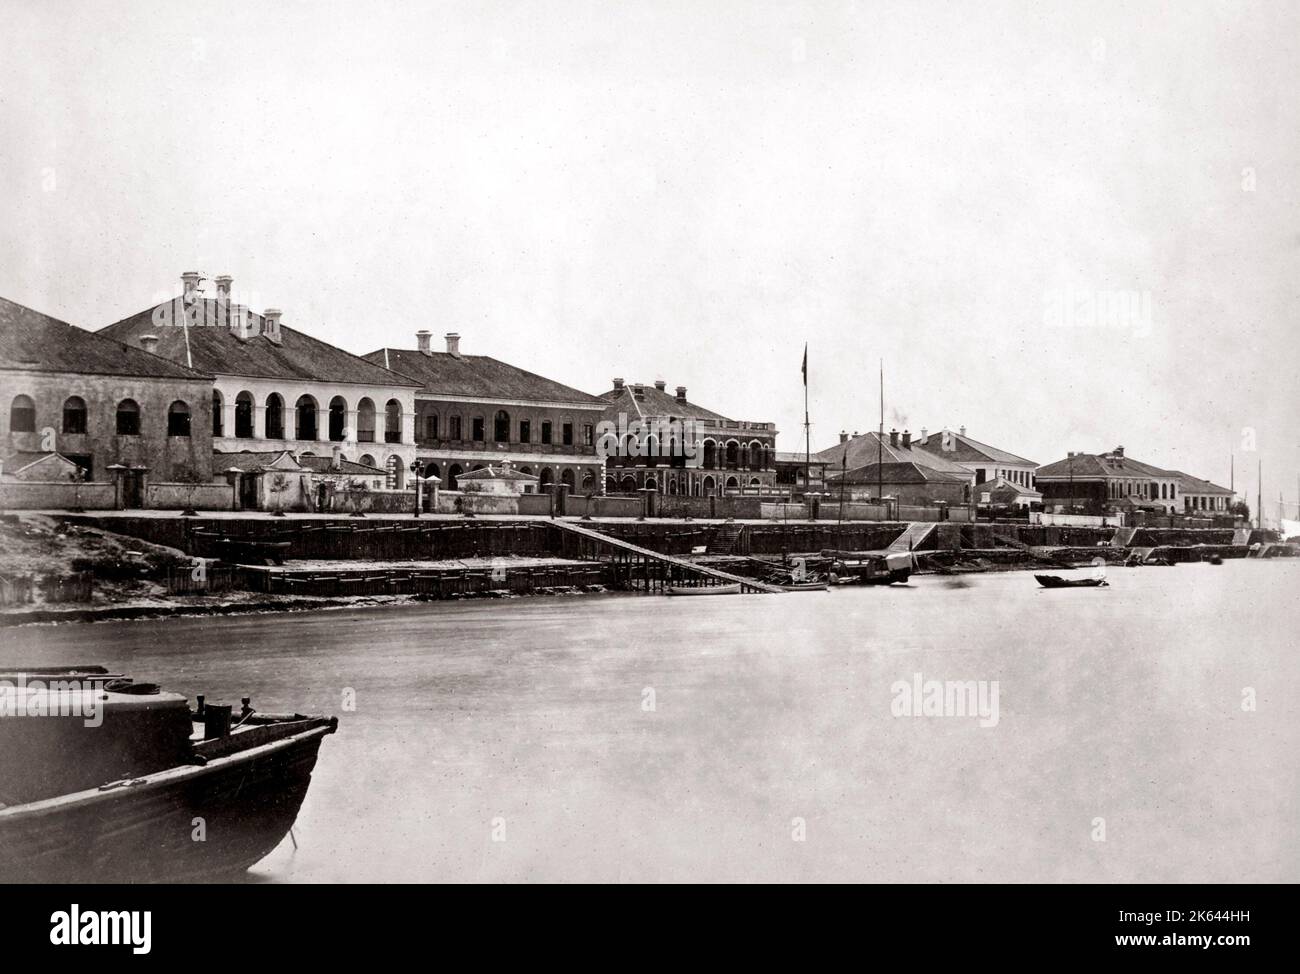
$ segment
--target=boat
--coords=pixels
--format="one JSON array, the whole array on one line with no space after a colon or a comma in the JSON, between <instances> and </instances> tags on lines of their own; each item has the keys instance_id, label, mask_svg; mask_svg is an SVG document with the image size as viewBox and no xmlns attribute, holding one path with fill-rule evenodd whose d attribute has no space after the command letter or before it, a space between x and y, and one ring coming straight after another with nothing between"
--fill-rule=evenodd
<instances>
[{"instance_id":1,"label":"boat","mask_svg":"<svg viewBox=\"0 0 1300 974\"><path fill-rule=\"evenodd\" d=\"M234 879L273 850L291 829L306 794L322 740L337 729L337 717L257 713L245 697L239 710L197 697L194 711L185 696L93 666L0 671L0 849L0 883L208 881Z\"/></svg>"},{"instance_id":2,"label":"boat","mask_svg":"<svg viewBox=\"0 0 1300 974\"><path fill-rule=\"evenodd\" d=\"M1216 553L1208 556L1204 560L1211 565L1221 565L1223 562L1222 556Z\"/></svg>"},{"instance_id":3,"label":"boat","mask_svg":"<svg viewBox=\"0 0 1300 974\"><path fill-rule=\"evenodd\" d=\"M669 586L666 593L671 596L696 596L719 595L733 595L741 593L741 584L735 584L708 586Z\"/></svg>"},{"instance_id":4,"label":"boat","mask_svg":"<svg viewBox=\"0 0 1300 974\"><path fill-rule=\"evenodd\" d=\"M795 592L818 591L827 591L830 584L826 581L819 582L811 582L780 584L779 587L784 591Z\"/></svg>"},{"instance_id":5,"label":"boat","mask_svg":"<svg viewBox=\"0 0 1300 974\"><path fill-rule=\"evenodd\" d=\"M827 550L822 552L822 556L831 559L828 577L831 585L863 584L876 585L886 585L909 582L913 564L911 552L855 552Z\"/></svg>"},{"instance_id":6,"label":"boat","mask_svg":"<svg viewBox=\"0 0 1300 974\"><path fill-rule=\"evenodd\" d=\"M1108 587L1106 579L1095 578L1065 579L1056 576L1035 574L1035 578L1042 587L1047 588Z\"/></svg>"}]
</instances>

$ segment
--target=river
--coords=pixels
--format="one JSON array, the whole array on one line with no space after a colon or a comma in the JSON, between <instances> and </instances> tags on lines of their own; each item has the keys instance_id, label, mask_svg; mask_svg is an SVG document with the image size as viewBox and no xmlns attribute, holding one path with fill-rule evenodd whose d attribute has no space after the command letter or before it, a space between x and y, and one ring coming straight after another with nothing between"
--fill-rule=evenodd
<instances>
[{"instance_id":1,"label":"river","mask_svg":"<svg viewBox=\"0 0 1300 974\"><path fill-rule=\"evenodd\" d=\"M1231 882L1300 880L1300 736L1296 606L1300 561L1229 561L1223 565L1109 570L1109 589L1041 591L1028 573L916 578L910 586L690 599L622 595L435 603L404 607L37 627L0 631L0 663L101 663L175 690L235 703L247 693L259 709L337 713L340 732L327 739L294 834L252 871L263 881L1072 881ZM997 723L972 716L899 716L900 687L921 680L973 680L997 690Z\"/></svg>"}]
</instances>

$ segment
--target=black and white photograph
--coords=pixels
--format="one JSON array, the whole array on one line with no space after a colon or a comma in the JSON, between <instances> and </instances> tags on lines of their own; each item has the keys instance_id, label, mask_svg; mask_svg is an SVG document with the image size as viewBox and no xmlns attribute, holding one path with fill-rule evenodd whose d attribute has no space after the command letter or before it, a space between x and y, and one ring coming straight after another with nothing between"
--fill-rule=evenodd
<instances>
[{"instance_id":1,"label":"black and white photograph","mask_svg":"<svg viewBox=\"0 0 1300 974\"><path fill-rule=\"evenodd\" d=\"M864 898L953 887L950 903L981 910L1012 886L1028 901L1090 888L1106 908L1071 918L1069 949L1238 961L1264 945L1251 895L1300 881L1300 218L1300 5L1292 0L976 0L281 0L0 0L0 885L9 899L58 903L7 934L82 960L117 954L203 959L195 919L242 914L254 926L326 886L359 910L392 886L852 886Z\"/></svg>"}]
</instances>

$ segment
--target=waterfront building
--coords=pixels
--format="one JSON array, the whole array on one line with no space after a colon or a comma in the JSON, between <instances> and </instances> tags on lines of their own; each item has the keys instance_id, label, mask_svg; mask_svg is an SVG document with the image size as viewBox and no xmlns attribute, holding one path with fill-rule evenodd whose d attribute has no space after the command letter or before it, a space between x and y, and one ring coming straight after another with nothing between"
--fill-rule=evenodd
<instances>
[{"instance_id":1,"label":"waterfront building","mask_svg":"<svg viewBox=\"0 0 1300 974\"><path fill-rule=\"evenodd\" d=\"M515 469L511 461L505 460L498 463L490 463L486 466L460 474L458 490L510 496L537 492L540 478Z\"/></svg>"},{"instance_id":2,"label":"waterfront building","mask_svg":"<svg viewBox=\"0 0 1300 974\"><path fill-rule=\"evenodd\" d=\"M508 460L520 474L537 476L539 490L560 483L577 492L600 492L602 462L595 447L596 427L606 403L579 390L487 356L462 354L458 333L447 333L445 351L432 351L430 331L419 330L416 349L383 348L364 355L365 360L408 377L414 382L416 450L427 474L439 477L444 490L457 490L462 474Z\"/></svg>"},{"instance_id":3,"label":"waterfront building","mask_svg":"<svg viewBox=\"0 0 1300 974\"><path fill-rule=\"evenodd\" d=\"M705 497L739 493L775 492L776 480L775 423L735 420L689 401L686 386L677 386L674 394L668 394L666 381L658 380L649 386L614 378L612 388L599 396L605 405L602 429L606 431L602 447L606 455L606 492L628 493L646 488L662 494Z\"/></svg>"},{"instance_id":4,"label":"waterfront building","mask_svg":"<svg viewBox=\"0 0 1300 974\"><path fill-rule=\"evenodd\" d=\"M236 480L236 510L308 511L316 509L320 486L359 482L368 490L381 491L386 489L388 478L387 470L343 459L341 447L335 446L330 456L296 455L291 450L216 452L213 460L216 473Z\"/></svg>"},{"instance_id":5,"label":"waterfront building","mask_svg":"<svg viewBox=\"0 0 1300 974\"><path fill-rule=\"evenodd\" d=\"M67 461L82 469L87 481L121 480L120 502L131 507L142 506L147 482L208 482L212 481L211 377L199 369L189 368L95 332L87 331L0 297L0 447L6 475L21 470L24 479L67 479ZM41 456L55 454L65 459L42 461Z\"/></svg>"},{"instance_id":6,"label":"waterfront building","mask_svg":"<svg viewBox=\"0 0 1300 974\"><path fill-rule=\"evenodd\" d=\"M1034 486L1034 475L1038 467L1036 462L979 441L967 435L967 428L963 426L956 431L946 428L932 434L922 427L918 438L912 441L913 446L961 466L973 474L975 487L1002 478L1014 486L1032 490Z\"/></svg>"},{"instance_id":7,"label":"waterfront building","mask_svg":"<svg viewBox=\"0 0 1300 974\"><path fill-rule=\"evenodd\" d=\"M419 383L282 323L278 308L257 312L233 301L231 276L217 276L215 297L207 297L200 288L201 277L196 271L182 274L182 293L175 299L150 307L101 330L98 334L211 375L204 423L209 441L221 452L277 453L288 450L299 456L330 455L333 444L339 446L345 459L385 470L387 488L403 489L415 454L415 392Z\"/></svg>"},{"instance_id":8,"label":"waterfront building","mask_svg":"<svg viewBox=\"0 0 1300 974\"><path fill-rule=\"evenodd\" d=\"M918 448L909 431L893 430L883 436L875 432L862 434L841 432L839 443L813 454L813 460L826 463L827 491L833 500L843 488L849 500L870 500L883 496L897 498L900 503L919 505L942 503L957 504L970 502L974 475L970 470L937 454Z\"/></svg>"},{"instance_id":9,"label":"waterfront building","mask_svg":"<svg viewBox=\"0 0 1300 974\"><path fill-rule=\"evenodd\" d=\"M1034 509L1041 509L1042 493L1034 488L1010 481L1005 476L999 476L994 479L988 480L974 486L973 491L974 500L977 506L992 506L1023 510Z\"/></svg>"},{"instance_id":10,"label":"waterfront building","mask_svg":"<svg viewBox=\"0 0 1300 974\"><path fill-rule=\"evenodd\" d=\"M1232 492L1184 473L1161 468L1127 457L1123 446L1119 446L1106 453L1094 454L1072 451L1063 459L1039 468L1035 478L1043 497L1044 508L1052 512L1081 507L1091 513L1140 509L1170 514L1178 514L1201 510L1226 511L1231 506Z\"/></svg>"},{"instance_id":11,"label":"waterfront building","mask_svg":"<svg viewBox=\"0 0 1300 974\"><path fill-rule=\"evenodd\" d=\"M775 485L781 493L801 494L805 492L824 492L826 488L826 469L828 465L825 461L812 460L806 452L783 452L779 451L774 454L775 476Z\"/></svg>"}]
</instances>

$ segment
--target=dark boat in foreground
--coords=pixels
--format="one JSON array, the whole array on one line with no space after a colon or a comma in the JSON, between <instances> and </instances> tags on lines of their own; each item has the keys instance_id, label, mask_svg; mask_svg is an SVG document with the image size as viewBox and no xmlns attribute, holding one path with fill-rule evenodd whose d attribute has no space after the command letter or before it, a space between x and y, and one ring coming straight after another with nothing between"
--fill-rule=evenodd
<instances>
[{"instance_id":1,"label":"dark boat in foreground","mask_svg":"<svg viewBox=\"0 0 1300 974\"><path fill-rule=\"evenodd\" d=\"M1059 588L1108 587L1108 582L1104 579L1093 578L1065 579L1056 576L1035 574L1035 578L1042 587L1052 589Z\"/></svg>"},{"instance_id":2,"label":"dark boat in foreground","mask_svg":"<svg viewBox=\"0 0 1300 974\"><path fill-rule=\"evenodd\" d=\"M291 829L309 786L321 740L337 729L336 717L255 713L246 697L241 710L203 702L192 712L185 697L95 667L0 672L0 692L10 699L0 714L0 877L0 882L122 882L231 880L271 852Z\"/></svg>"}]
</instances>

